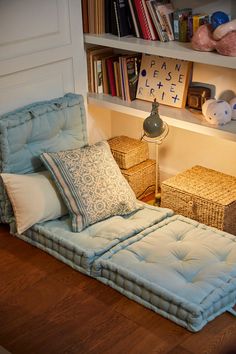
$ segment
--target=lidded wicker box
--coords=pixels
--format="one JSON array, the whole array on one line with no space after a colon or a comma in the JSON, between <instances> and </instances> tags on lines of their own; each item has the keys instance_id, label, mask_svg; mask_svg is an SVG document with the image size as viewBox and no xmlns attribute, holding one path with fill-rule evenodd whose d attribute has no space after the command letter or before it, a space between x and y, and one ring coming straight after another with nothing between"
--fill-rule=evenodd
<instances>
[{"instance_id":1,"label":"lidded wicker box","mask_svg":"<svg viewBox=\"0 0 236 354\"><path fill-rule=\"evenodd\" d=\"M148 150L148 146L147 142L142 141L128 137L124 136L118 136L108 140L109 146L110 144L111 151L117 163L121 169L128 169L148 159L149 152Z\"/></svg>"},{"instance_id":2,"label":"lidded wicker box","mask_svg":"<svg viewBox=\"0 0 236 354\"><path fill-rule=\"evenodd\" d=\"M156 171L155 166L155 160L153 160L149 159L145 161L128 169L121 169L121 171L123 175L127 180L134 192L137 198L142 198L154 192L155 190L155 175Z\"/></svg>"},{"instance_id":3,"label":"lidded wicker box","mask_svg":"<svg viewBox=\"0 0 236 354\"><path fill-rule=\"evenodd\" d=\"M194 166L194 167L167 180L162 183L161 206L173 209L175 212L196 220L202 223L212 226L230 233L236 235L236 177L199 166Z\"/></svg>"}]
</instances>

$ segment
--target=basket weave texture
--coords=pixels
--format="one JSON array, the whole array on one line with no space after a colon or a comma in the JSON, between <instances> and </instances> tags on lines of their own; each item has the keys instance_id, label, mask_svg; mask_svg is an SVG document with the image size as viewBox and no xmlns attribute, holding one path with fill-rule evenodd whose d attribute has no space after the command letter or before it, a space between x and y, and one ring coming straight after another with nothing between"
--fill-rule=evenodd
<instances>
[{"instance_id":1,"label":"basket weave texture","mask_svg":"<svg viewBox=\"0 0 236 354\"><path fill-rule=\"evenodd\" d=\"M155 175L156 171L155 164L155 160L153 160L149 159L139 164L128 169L121 169L121 171L123 175L127 180L134 192L137 198L142 198L147 195L154 192L155 190L155 180L156 182Z\"/></svg>"},{"instance_id":2,"label":"basket weave texture","mask_svg":"<svg viewBox=\"0 0 236 354\"><path fill-rule=\"evenodd\" d=\"M236 235L236 177L219 172L200 166L194 166L194 167L167 180L162 183L162 187L161 206L173 209L177 213L196 220L205 224L209 225Z\"/></svg>"},{"instance_id":3,"label":"basket weave texture","mask_svg":"<svg viewBox=\"0 0 236 354\"><path fill-rule=\"evenodd\" d=\"M149 152L148 149L148 145L146 142L124 136L118 136L108 140L109 146L110 144L111 151L117 163L121 169L128 169L148 159Z\"/></svg>"}]
</instances>

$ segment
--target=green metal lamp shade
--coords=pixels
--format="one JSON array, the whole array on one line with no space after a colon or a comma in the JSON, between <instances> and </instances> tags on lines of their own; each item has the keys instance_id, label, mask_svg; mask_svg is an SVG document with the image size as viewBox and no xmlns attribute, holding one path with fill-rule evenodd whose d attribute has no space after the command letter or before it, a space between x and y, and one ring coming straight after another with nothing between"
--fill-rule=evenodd
<instances>
[{"instance_id":1,"label":"green metal lamp shade","mask_svg":"<svg viewBox=\"0 0 236 354\"><path fill-rule=\"evenodd\" d=\"M163 134L164 126L163 127L163 122L159 115L158 110L159 103L158 103L155 98L154 101L152 104L152 110L150 116L145 119L143 124L143 128L144 132L147 137L154 138L158 137Z\"/></svg>"}]
</instances>

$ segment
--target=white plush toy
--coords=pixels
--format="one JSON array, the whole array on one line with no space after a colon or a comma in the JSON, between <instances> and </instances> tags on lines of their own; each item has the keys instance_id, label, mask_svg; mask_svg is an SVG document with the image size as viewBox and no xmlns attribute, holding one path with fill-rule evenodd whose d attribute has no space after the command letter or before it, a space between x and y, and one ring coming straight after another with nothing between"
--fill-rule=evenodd
<instances>
[{"instance_id":1,"label":"white plush toy","mask_svg":"<svg viewBox=\"0 0 236 354\"><path fill-rule=\"evenodd\" d=\"M236 97L235 97L231 99L229 103L231 107L232 110L232 114L231 118L232 120L236 120Z\"/></svg>"},{"instance_id":2,"label":"white plush toy","mask_svg":"<svg viewBox=\"0 0 236 354\"><path fill-rule=\"evenodd\" d=\"M227 102L223 100L208 99L210 100L206 100L202 107L202 112L207 121L211 124L216 125L223 125L231 121L232 115L232 110L231 105Z\"/></svg>"}]
</instances>

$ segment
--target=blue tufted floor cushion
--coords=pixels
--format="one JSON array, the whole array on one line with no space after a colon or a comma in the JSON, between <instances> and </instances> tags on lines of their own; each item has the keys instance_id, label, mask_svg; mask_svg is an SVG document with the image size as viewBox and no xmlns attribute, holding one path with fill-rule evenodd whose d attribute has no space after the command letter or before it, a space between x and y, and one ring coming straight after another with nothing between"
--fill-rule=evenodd
<instances>
[{"instance_id":1,"label":"blue tufted floor cushion","mask_svg":"<svg viewBox=\"0 0 236 354\"><path fill-rule=\"evenodd\" d=\"M45 251L74 268L91 276L91 269L93 261L120 242L161 221L167 217L173 215L173 212L169 209L153 207L140 202L140 204L144 204L144 208L126 216L115 216L94 224L78 233L71 231L71 220L68 216L61 219L54 220L36 224L31 228L20 235L16 234L16 236ZM14 233L14 222L12 224L12 233Z\"/></svg>"},{"instance_id":2,"label":"blue tufted floor cushion","mask_svg":"<svg viewBox=\"0 0 236 354\"><path fill-rule=\"evenodd\" d=\"M220 314L232 308L236 302L236 237L180 216L173 216L127 240L112 248L94 263L93 270L93 275L106 284L118 290L123 294L192 331L198 331L208 322Z\"/></svg>"},{"instance_id":3,"label":"blue tufted floor cushion","mask_svg":"<svg viewBox=\"0 0 236 354\"><path fill-rule=\"evenodd\" d=\"M127 217L116 216L93 225L79 233L71 232L70 219L67 217L35 225L18 237L38 247L83 273L93 276L124 294L192 331L198 331L209 321L223 312L232 308L236 301L236 238L180 216L174 216L171 210L146 206L145 208ZM33 104L3 115L0 120L0 171L11 173L29 173L41 169L39 155L46 151L56 151L80 147L87 144L86 121L82 95L68 94L61 98ZM10 203L0 182L0 221L11 222L11 233L15 233Z\"/></svg>"},{"instance_id":4,"label":"blue tufted floor cushion","mask_svg":"<svg viewBox=\"0 0 236 354\"><path fill-rule=\"evenodd\" d=\"M47 101L37 102L15 110L0 116L0 172L22 174L35 172L42 169L42 163L39 156L42 152L48 151L52 152L82 147L88 143L86 127L86 120L83 96L71 93L68 93L62 97ZM0 180L0 222L7 222L11 221L13 213L10 203Z\"/></svg>"}]
</instances>

